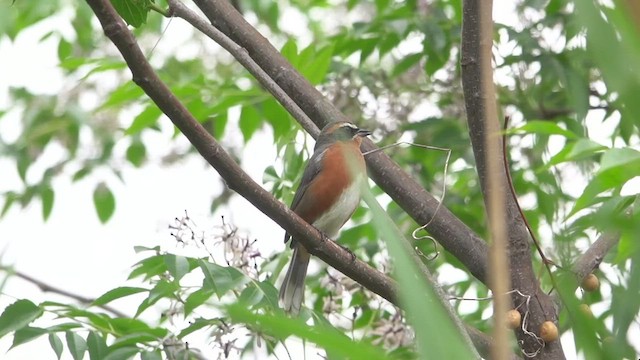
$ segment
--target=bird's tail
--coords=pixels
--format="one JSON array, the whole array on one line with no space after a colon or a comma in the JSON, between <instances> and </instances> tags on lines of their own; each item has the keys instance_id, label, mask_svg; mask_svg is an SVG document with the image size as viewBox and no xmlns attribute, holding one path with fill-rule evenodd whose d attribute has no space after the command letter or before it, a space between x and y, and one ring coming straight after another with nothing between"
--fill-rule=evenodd
<instances>
[{"instance_id":1,"label":"bird's tail","mask_svg":"<svg viewBox=\"0 0 640 360\"><path fill-rule=\"evenodd\" d=\"M305 288L304 284L310 257L309 253L302 245L298 244L294 247L293 255L285 278L280 290L279 297L280 306L287 312L296 316L299 312L303 301Z\"/></svg>"}]
</instances>

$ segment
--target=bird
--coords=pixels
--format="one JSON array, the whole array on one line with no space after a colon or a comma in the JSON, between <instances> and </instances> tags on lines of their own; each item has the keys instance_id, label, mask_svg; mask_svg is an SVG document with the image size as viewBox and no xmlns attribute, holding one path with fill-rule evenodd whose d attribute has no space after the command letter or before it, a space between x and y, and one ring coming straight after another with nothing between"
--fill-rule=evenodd
<instances>
[{"instance_id":1,"label":"bird","mask_svg":"<svg viewBox=\"0 0 640 360\"><path fill-rule=\"evenodd\" d=\"M360 149L361 141L367 136L371 135L372 131L361 129L349 122L337 121L326 125L319 134L312 154L303 173L301 181L290 206L292 211L319 230L323 237L334 238L342 227L351 217L360 202L362 182L367 178L364 157ZM297 241L291 238L290 234L285 233L285 244L291 239L292 257L279 293L279 304L288 314L295 315L299 313L304 299L305 279L311 254Z\"/></svg>"}]
</instances>

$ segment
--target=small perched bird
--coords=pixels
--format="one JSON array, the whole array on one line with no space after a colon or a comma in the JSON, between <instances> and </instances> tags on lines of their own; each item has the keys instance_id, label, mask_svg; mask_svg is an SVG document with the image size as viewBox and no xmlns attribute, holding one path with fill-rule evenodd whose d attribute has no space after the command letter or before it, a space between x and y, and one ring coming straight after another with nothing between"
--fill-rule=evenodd
<instances>
[{"instance_id":1,"label":"small perched bird","mask_svg":"<svg viewBox=\"0 0 640 360\"><path fill-rule=\"evenodd\" d=\"M294 212L325 235L332 238L336 236L340 229L351 216L359 204L361 183L366 177L366 168L363 155L360 150L361 140L372 132L363 130L348 122L337 122L326 125L321 131L314 148L314 152L308 163L290 207ZM311 254L298 242L292 239L291 246L294 251L286 276L280 290L279 297L280 306L286 311L292 314L297 314L301 307L304 295L304 283ZM286 232L285 243L292 237Z\"/></svg>"}]
</instances>

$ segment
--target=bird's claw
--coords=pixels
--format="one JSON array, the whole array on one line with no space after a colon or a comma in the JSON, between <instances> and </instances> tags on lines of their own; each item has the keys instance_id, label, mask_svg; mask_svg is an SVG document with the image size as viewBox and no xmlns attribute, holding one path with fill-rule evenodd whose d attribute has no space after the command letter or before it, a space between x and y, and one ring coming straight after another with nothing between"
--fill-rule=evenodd
<instances>
[{"instance_id":1,"label":"bird's claw","mask_svg":"<svg viewBox=\"0 0 640 360\"><path fill-rule=\"evenodd\" d=\"M349 249L348 247L338 244L341 248L348 252L351 257L351 261L352 263L356 261L357 258L354 252Z\"/></svg>"},{"instance_id":2,"label":"bird's claw","mask_svg":"<svg viewBox=\"0 0 640 360\"><path fill-rule=\"evenodd\" d=\"M325 242L331 239L324 233L325 232L319 230L320 234L321 241L324 243Z\"/></svg>"}]
</instances>

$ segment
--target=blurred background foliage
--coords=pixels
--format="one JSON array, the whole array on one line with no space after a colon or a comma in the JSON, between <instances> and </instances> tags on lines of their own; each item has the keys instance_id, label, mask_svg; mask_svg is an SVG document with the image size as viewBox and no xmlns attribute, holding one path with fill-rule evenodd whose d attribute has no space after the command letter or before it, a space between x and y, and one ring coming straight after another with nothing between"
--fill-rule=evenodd
<instances>
[{"instance_id":1,"label":"blurred background foliage","mask_svg":"<svg viewBox=\"0 0 640 360\"><path fill-rule=\"evenodd\" d=\"M556 0L517 0L508 23L495 23L493 58L500 108L509 119L508 144L514 186L534 232L538 235L548 256L567 270L601 232L621 232L620 244L606 257L599 272L602 288L595 294L577 294L588 304L599 304L596 318L607 326L600 339L610 339L626 357L639 350L630 348L629 328L638 322L640 215L635 205L640 173L639 137L640 13L632 1L599 2ZM394 147L386 152L437 197L446 186L445 205L475 231L486 236L484 208L467 131L459 67L462 0L335 0L234 0L234 5L277 47L292 64L354 122L375 132L373 139L381 146L403 141L452 149L448 175L444 177L445 153L414 147ZM17 188L2 188L1 216L14 208L41 201L44 221L55 210L57 177L86 182L88 174L99 173L118 177L123 167L142 167L150 161L170 166L196 152L174 141L179 135L157 107L132 83L124 62L101 30L85 2L51 1L17 1L0 4L0 32L3 40L20 42L20 34L41 22L55 18L64 25L41 38L56 40L59 66L65 87L56 95L44 95L30 88L10 88L10 106L0 110L0 119L13 118L20 133L12 138L0 134L0 155L12 161L24 184ZM284 202L290 202L312 142L290 116L232 57L189 28L179 37L184 43L167 50L155 45L180 22L149 11L134 32L158 72L183 103L241 163L242 146L256 137L270 136L279 156L274 165L264 169L263 184ZM114 289L116 297L147 291L149 296L138 312L164 297L182 305L180 313L188 317L195 307L217 308L218 316L195 319L187 328L170 331L166 318L151 324L124 321L71 305L22 303L18 313L56 311L70 323L43 331L22 327L27 339L49 333L54 351L61 348L60 332L65 332L69 349L82 340L94 349L126 349L152 360L169 337L180 342L199 328L222 334L236 325L233 316L227 319L214 296L247 300L253 310L275 308L274 282L285 260L271 255L254 267L255 274L212 262L155 251L135 266L131 277L141 276L153 289ZM355 284L323 268L308 278L310 315L319 327L332 326L367 346L383 345L391 357L416 358L410 334L398 312ZM390 271L385 246L380 242L368 211L360 208L339 239L362 259L382 270ZM444 251L436 260L427 263L451 296L486 297L487 288L468 275L460 262ZM258 319L237 309L234 316L250 330L251 337L219 348L220 353L251 352L255 339L261 338L273 352L278 338L261 335ZM482 301L454 301L454 305L467 323L484 331L490 330L491 303ZM107 223L119 203L105 181L95 180L94 201L98 218ZM417 226L395 203L387 201L387 212L408 236ZM203 288L193 291L180 285L182 276L198 269L204 273ZM209 193L214 214L222 213L233 192ZM149 158L147 148L157 141L163 141L163 156ZM425 255L434 253L433 245L428 240L416 244ZM540 271L543 290L551 290L548 275ZM228 256L244 256L232 246ZM349 294L334 299L336 288ZM43 164L45 171L34 171L35 163ZM543 267L537 255L532 254L537 267ZM233 225L250 229L250 222Z\"/></svg>"}]
</instances>

